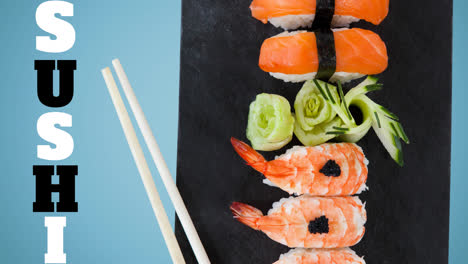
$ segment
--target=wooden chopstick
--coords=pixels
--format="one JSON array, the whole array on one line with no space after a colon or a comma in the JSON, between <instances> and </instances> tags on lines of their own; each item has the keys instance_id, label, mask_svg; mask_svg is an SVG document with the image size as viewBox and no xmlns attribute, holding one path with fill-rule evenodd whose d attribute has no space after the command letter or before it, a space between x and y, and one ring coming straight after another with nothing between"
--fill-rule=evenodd
<instances>
[{"instance_id":1,"label":"wooden chopstick","mask_svg":"<svg viewBox=\"0 0 468 264\"><path fill-rule=\"evenodd\" d=\"M149 125L142 109L137 99L125 72L124 71L119 60L115 58L112 63L116 72L127 99L152 157L172 202L192 248L199 264L209 264L210 261L200 239L187 209L163 157L156 140Z\"/></svg>"},{"instance_id":2,"label":"wooden chopstick","mask_svg":"<svg viewBox=\"0 0 468 264\"><path fill-rule=\"evenodd\" d=\"M153 179L140 144L123 101L111 72L108 67L102 70L102 74L104 78L117 113L132 154L149 198L155 215L172 259L174 263L186 264L169 220L161 200L158 193Z\"/></svg>"}]
</instances>

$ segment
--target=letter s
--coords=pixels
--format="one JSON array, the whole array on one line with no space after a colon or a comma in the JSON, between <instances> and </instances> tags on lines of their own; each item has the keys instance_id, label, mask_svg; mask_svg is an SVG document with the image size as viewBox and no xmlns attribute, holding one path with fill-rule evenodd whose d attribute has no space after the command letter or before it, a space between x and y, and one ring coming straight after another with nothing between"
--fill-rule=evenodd
<instances>
[{"instance_id":1,"label":"letter s","mask_svg":"<svg viewBox=\"0 0 468 264\"><path fill-rule=\"evenodd\" d=\"M45 140L57 146L53 149L48 145L37 145L37 154L38 158L46 160L55 160L53 161L62 160L68 158L73 152L74 147L74 143L73 139L71 135L65 131L55 127L56 123L62 127L72 127L72 116L68 114L59 112L51 112L41 115L37 122L37 130L40 137Z\"/></svg>"},{"instance_id":2,"label":"letter s","mask_svg":"<svg viewBox=\"0 0 468 264\"><path fill-rule=\"evenodd\" d=\"M52 40L50 36L36 36L36 49L43 52L56 53L64 52L72 48L75 42L75 30L71 24L54 16L58 13L62 16L73 16L73 4L63 1L47 1L38 6L36 13L36 22L39 27L45 31L56 36L56 40Z\"/></svg>"}]
</instances>

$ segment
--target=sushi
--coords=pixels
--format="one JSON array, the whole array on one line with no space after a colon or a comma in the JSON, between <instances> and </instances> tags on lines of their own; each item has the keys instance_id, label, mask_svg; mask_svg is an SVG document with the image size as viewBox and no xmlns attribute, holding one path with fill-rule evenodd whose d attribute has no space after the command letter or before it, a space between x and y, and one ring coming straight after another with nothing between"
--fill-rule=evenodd
<instances>
[{"instance_id":1,"label":"sushi","mask_svg":"<svg viewBox=\"0 0 468 264\"><path fill-rule=\"evenodd\" d=\"M318 264L323 263L346 264L365 264L364 259L357 256L355 252L349 248L331 249L310 249L299 248L290 250L288 253L281 255L279 260L272 264Z\"/></svg>"},{"instance_id":2,"label":"sushi","mask_svg":"<svg viewBox=\"0 0 468 264\"><path fill-rule=\"evenodd\" d=\"M259 59L259 65L262 70L269 73L274 77L287 82L300 82L313 79L322 71L326 70L328 75L325 79L319 78L325 81L335 82L339 81L344 82L359 78L366 75L373 75L381 73L387 68L388 60L386 46L379 36L371 31L362 29L347 29L335 31L329 34L323 34L319 32L295 31L297 32L284 32L276 36L266 39L263 43L261 47ZM325 64L329 64L326 69L322 69Z\"/></svg>"},{"instance_id":3,"label":"sushi","mask_svg":"<svg viewBox=\"0 0 468 264\"><path fill-rule=\"evenodd\" d=\"M235 218L242 223L256 230L262 231L273 240L289 247L316 248L338 248L352 246L358 243L365 233L365 229L364 225L367 219L366 212L363 204L358 197L336 197L328 198L303 195L304 196L284 198L278 202L274 203L272 209L269 210L268 215L264 216L261 211L249 205L237 202L233 203L230 208Z\"/></svg>"},{"instance_id":4,"label":"sushi","mask_svg":"<svg viewBox=\"0 0 468 264\"><path fill-rule=\"evenodd\" d=\"M368 162L361 148L355 144L349 143L324 144L313 147L305 147L295 146L282 155L271 161L266 161L262 155L261 155L245 143L231 137L231 142L235 150L246 162L256 170L262 173L267 179L266 183L270 185L278 187L290 194L305 194L325 196L348 195L358 194L367 189L366 184L368 172L367 166Z\"/></svg>"},{"instance_id":5,"label":"sushi","mask_svg":"<svg viewBox=\"0 0 468 264\"><path fill-rule=\"evenodd\" d=\"M291 30L303 27L312 27L317 13L323 12L330 13L331 23L331 27L347 27L351 23L356 22L362 19L376 25L380 24L384 20L388 13L389 9L389 0L335 0L335 6L323 5L317 6L318 2L324 2L319 0L253 0L250 6L253 17L265 23L269 22L276 27L281 27L286 30ZM331 3L334 1L329 1L326 3Z\"/></svg>"}]
</instances>

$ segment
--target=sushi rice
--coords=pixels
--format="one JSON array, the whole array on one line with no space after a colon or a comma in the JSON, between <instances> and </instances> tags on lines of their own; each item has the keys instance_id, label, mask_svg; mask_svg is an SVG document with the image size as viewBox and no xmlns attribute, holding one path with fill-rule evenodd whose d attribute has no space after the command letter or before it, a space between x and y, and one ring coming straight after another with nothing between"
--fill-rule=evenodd
<instances>
[{"instance_id":1,"label":"sushi rice","mask_svg":"<svg viewBox=\"0 0 468 264\"><path fill-rule=\"evenodd\" d=\"M289 15L278 17L273 17L268 19L269 22L276 27L280 27L286 30L293 30L299 28L307 28L311 27L313 23L315 18L315 14L308 14L304 15ZM352 16L346 16L334 15L332 22L332 27L337 28L345 27L349 27L351 23L357 22L361 19L356 18Z\"/></svg>"},{"instance_id":2,"label":"sushi rice","mask_svg":"<svg viewBox=\"0 0 468 264\"><path fill-rule=\"evenodd\" d=\"M285 82L290 82L294 83L303 82L309 80L315 79L316 73L316 72L304 74L294 74L274 73L270 72L269 74L273 77L277 79L283 80ZM351 81L365 76L365 75L357 73L337 72L335 72L333 76L330 78L329 82L334 82L341 81L342 83L346 83Z\"/></svg>"},{"instance_id":3,"label":"sushi rice","mask_svg":"<svg viewBox=\"0 0 468 264\"><path fill-rule=\"evenodd\" d=\"M281 255L278 261L272 264L305 264L307 263L312 264L325 263L321 261L329 259L334 263L347 264L365 264L364 258L359 257L352 249L345 247L347 248L329 249L312 249L298 248L292 249L288 252ZM338 262L335 262L334 257L338 257L341 261L335 260Z\"/></svg>"}]
</instances>

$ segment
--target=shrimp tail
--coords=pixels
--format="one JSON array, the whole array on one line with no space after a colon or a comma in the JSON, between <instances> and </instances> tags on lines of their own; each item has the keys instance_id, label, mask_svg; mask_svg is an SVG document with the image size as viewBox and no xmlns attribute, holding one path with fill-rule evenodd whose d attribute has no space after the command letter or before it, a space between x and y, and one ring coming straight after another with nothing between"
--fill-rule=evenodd
<instances>
[{"instance_id":1,"label":"shrimp tail","mask_svg":"<svg viewBox=\"0 0 468 264\"><path fill-rule=\"evenodd\" d=\"M247 144L233 137L231 137L231 143L233 146L235 150L241 157L243 159L247 162L247 164L256 170L262 173L264 173L267 167L267 162L264 157Z\"/></svg>"},{"instance_id":2,"label":"shrimp tail","mask_svg":"<svg viewBox=\"0 0 468 264\"><path fill-rule=\"evenodd\" d=\"M247 164L267 177L281 178L288 177L296 175L296 169L289 165L287 161L281 160L266 161L264 157L247 144L239 140L232 137L231 142L235 150L247 163Z\"/></svg>"},{"instance_id":3,"label":"shrimp tail","mask_svg":"<svg viewBox=\"0 0 468 264\"><path fill-rule=\"evenodd\" d=\"M256 230L258 230L259 229L257 223L258 220L262 217L263 217L263 213L259 210L249 205L237 202L233 202L231 206L230 207L231 211L236 219L240 222Z\"/></svg>"}]
</instances>

